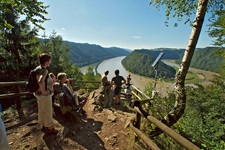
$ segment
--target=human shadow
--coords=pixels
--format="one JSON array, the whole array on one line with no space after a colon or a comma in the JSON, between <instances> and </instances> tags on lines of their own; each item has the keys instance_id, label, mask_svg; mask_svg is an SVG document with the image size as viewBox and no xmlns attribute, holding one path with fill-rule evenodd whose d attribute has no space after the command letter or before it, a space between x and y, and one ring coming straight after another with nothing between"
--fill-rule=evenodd
<instances>
[{"instance_id":1,"label":"human shadow","mask_svg":"<svg viewBox=\"0 0 225 150\"><path fill-rule=\"evenodd\" d=\"M98 135L97 132L100 131L103 124L103 122L97 121L91 118L86 118L86 116L78 117L80 118L78 122L77 118L71 118L73 117L68 115L70 114L63 115L58 107L54 107L55 113L55 117L54 117L63 127L68 129L68 131L66 135L65 134L65 138L68 138L85 148L88 149L92 149L105 150L104 143Z\"/></svg>"},{"instance_id":2,"label":"human shadow","mask_svg":"<svg viewBox=\"0 0 225 150\"><path fill-rule=\"evenodd\" d=\"M45 141L46 145L47 146L49 150L53 149L58 150L63 150L62 145L60 142L53 142L53 140L56 140L58 138L56 134L44 134L43 139Z\"/></svg>"},{"instance_id":3,"label":"human shadow","mask_svg":"<svg viewBox=\"0 0 225 150\"><path fill-rule=\"evenodd\" d=\"M105 150L104 143L98 135L98 131L101 131L101 128L103 124L103 122L97 121L91 118L88 118L84 121L82 121L79 123L82 128L80 128L82 129L75 132L77 133L73 134L68 134L68 138L76 142L80 145L87 149L94 149L101 150Z\"/></svg>"}]
</instances>

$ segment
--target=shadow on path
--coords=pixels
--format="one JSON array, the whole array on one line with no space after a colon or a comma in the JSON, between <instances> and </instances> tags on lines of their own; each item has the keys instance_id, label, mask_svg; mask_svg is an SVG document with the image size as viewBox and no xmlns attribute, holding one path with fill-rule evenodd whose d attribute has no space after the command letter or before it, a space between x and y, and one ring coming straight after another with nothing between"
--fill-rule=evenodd
<instances>
[{"instance_id":1,"label":"shadow on path","mask_svg":"<svg viewBox=\"0 0 225 150\"><path fill-rule=\"evenodd\" d=\"M104 143L100 138L97 133L97 132L102 130L101 129L103 123L99 121L95 121L94 119L88 118L87 120L83 121L80 122L81 130L77 131L76 132L75 134L71 134L67 137L74 141L78 143L78 144L83 146L84 148L88 149L105 150Z\"/></svg>"},{"instance_id":2,"label":"shadow on path","mask_svg":"<svg viewBox=\"0 0 225 150\"><path fill-rule=\"evenodd\" d=\"M63 115L61 112L59 107L54 107L55 114L56 114L54 118L65 128L68 128L69 130L67 134L66 133L66 138L68 138L80 145L86 149L92 149L101 150L105 150L104 143L100 138L97 133L99 131L101 131L101 128L103 124L103 122L97 121L91 118L86 118L86 116L78 117L81 119L77 119L77 117L74 118L74 116L70 114Z\"/></svg>"}]
</instances>

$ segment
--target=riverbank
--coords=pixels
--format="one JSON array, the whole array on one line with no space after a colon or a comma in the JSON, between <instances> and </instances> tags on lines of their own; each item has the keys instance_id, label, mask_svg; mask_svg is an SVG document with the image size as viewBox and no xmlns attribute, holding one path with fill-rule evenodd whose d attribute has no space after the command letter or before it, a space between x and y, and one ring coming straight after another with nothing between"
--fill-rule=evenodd
<instances>
[{"instance_id":1,"label":"riverbank","mask_svg":"<svg viewBox=\"0 0 225 150\"><path fill-rule=\"evenodd\" d=\"M194 80L190 83L187 79L188 79L188 75L186 78L188 84L196 84L196 83L200 84L204 86L210 85L212 83L211 80L213 80L213 79L215 75L220 75L217 73L208 71L194 68L189 68L189 72L194 73L192 74L196 74L199 79L200 80ZM179 65L175 63L175 60L163 60L161 61L170 66L179 68Z\"/></svg>"},{"instance_id":2,"label":"riverbank","mask_svg":"<svg viewBox=\"0 0 225 150\"><path fill-rule=\"evenodd\" d=\"M98 65L103 61L99 61L101 62L98 62L91 64L90 65L79 68L84 75L87 71L88 69L88 67L92 67L96 73L97 71L97 69Z\"/></svg>"}]
</instances>

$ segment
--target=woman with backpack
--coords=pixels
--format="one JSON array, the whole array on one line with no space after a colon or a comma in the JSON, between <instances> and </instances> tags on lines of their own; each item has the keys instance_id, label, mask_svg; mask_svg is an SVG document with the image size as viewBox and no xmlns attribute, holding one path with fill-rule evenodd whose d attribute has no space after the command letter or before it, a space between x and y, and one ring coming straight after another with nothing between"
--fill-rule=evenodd
<instances>
[{"instance_id":1,"label":"woman with backpack","mask_svg":"<svg viewBox=\"0 0 225 150\"><path fill-rule=\"evenodd\" d=\"M49 54L43 53L39 55L39 61L40 65L36 67L36 76L39 87L38 89L34 94L37 99L38 107L38 121L42 128L42 131L51 134L55 134L59 131L53 127L53 115L52 104L53 86L53 81L51 77L49 77L47 67L49 67L51 63L51 57Z\"/></svg>"}]
</instances>

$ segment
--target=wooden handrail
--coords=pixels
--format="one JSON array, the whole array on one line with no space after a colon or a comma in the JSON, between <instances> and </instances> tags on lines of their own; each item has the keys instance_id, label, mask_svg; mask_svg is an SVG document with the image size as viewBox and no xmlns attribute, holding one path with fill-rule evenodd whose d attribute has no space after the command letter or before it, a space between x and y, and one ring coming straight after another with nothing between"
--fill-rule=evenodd
<instances>
[{"instance_id":1,"label":"wooden handrail","mask_svg":"<svg viewBox=\"0 0 225 150\"><path fill-rule=\"evenodd\" d=\"M0 94L0 99L4 99L9 98L18 97L22 96L31 95L34 93L26 92L23 92L19 93L14 93L4 94Z\"/></svg>"},{"instance_id":2,"label":"wooden handrail","mask_svg":"<svg viewBox=\"0 0 225 150\"><path fill-rule=\"evenodd\" d=\"M141 104L140 102L135 104L139 104L138 108L136 105L134 108L136 112L140 114L144 117L150 122L148 123L153 123L155 125L165 133L175 140L176 141L186 148L190 150L200 150L200 148L195 145L173 130L164 124L163 123L152 116L151 116L145 112L143 114L143 110L141 108Z\"/></svg>"},{"instance_id":3,"label":"wooden handrail","mask_svg":"<svg viewBox=\"0 0 225 150\"><path fill-rule=\"evenodd\" d=\"M14 86L18 85L23 86L21 85L26 85L26 81L16 81L14 82L0 82L0 87Z\"/></svg>"},{"instance_id":4,"label":"wooden handrail","mask_svg":"<svg viewBox=\"0 0 225 150\"><path fill-rule=\"evenodd\" d=\"M16 81L14 82L0 82L0 87L15 86L19 85L20 86L26 85L26 82L28 81ZM102 83L99 81L78 81L75 79L71 78L68 80L75 81L77 83Z\"/></svg>"},{"instance_id":5,"label":"wooden handrail","mask_svg":"<svg viewBox=\"0 0 225 150\"><path fill-rule=\"evenodd\" d=\"M4 94L0 94L0 99L13 98L17 97L18 99L21 96L31 95L34 93L26 92L21 92L19 88L20 87L17 87L17 91L13 93ZM18 86L24 86L26 85L26 81L16 81L14 82L0 82L0 87ZM94 81L77 81L76 79L72 78L68 79L71 80L73 82L75 81L77 83L99 83L99 84L102 82ZM94 87L89 88L87 87L86 87L81 87L81 89L98 89ZM16 93L17 92L19 93Z\"/></svg>"},{"instance_id":6,"label":"wooden handrail","mask_svg":"<svg viewBox=\"0 0 225 150\"><path fill-rule=\"evenodd\" d=\"M150 149L151 147L151 150L160 150L160 148L150 139L143 133L137 128L133 126L132 122L130 122L129 127L131 127L132 130L140 137L143 142L147 144Z\"/></svg>"},{"instance_id":7,"label":"wooden handrail","mask_svg":"<svg viewBox=\"0 0 225 150\"><path fill-rule=\"evenodd\" d=\"M136 91L142 95L147 99L150 99L150 97L148 96L136 87L133 85L131 85L132 88L136 90ZM136 95L137 95L137 94L136 93Z\"/></svg>"},{"instance_id":8,"label":"wooden handrail","mask_svg":"<svg viewBox=\"0 0 225 150\"><path fill-rule=\"evenodd\" d=\"M139 100L141 100L141 96L140 98L136 93L132 91L132 94Z\"/></svg>"}]
</instances>

